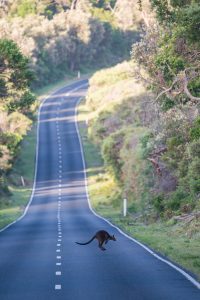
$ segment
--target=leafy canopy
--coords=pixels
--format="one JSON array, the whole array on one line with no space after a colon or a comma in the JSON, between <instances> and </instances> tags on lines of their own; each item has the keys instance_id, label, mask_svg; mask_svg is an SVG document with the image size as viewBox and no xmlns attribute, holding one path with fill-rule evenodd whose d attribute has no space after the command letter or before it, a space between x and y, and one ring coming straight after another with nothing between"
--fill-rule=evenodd
<instances>
[{"instance_id":1,"label":"leafy canopy","mask_svg":"<svg viewBox=\"0 0 200 300\"><path fill-rule=\"evenodd\" d=\"M34 77L32 72L29 69L29 60L25 57L22 54L17 46L13 41L5 39L1 39L0 42L0 91L1 103L6 107L8 111L14 111L18 109L21 111L26 111L31 105L35 100L34 95L30 92L29 87Z\"/></svg>"}]
</instances>

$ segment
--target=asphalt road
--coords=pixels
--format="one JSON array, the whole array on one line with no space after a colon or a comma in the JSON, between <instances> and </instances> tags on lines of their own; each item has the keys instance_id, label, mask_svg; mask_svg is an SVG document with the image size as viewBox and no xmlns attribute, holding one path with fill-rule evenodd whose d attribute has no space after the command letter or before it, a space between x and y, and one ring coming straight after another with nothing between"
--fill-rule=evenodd
<instances>
[{"instance_id":1,"label":"asphalt road","mask_svg":"<svg viewBox=\"0 0 200 300\"><path fill-rule=\"evenodd\" d=\"M50 300L55 299L68 300L109 300L113 299L140 300L200 300L200 290L180 273L151 254L139 245L123 235L115 228L93 214L88 205L85 184L84 164L82 159L81 150L75 119L75 107L80 98L85 95L87 87L87 81L80 81L60 90L46 100L41 108L39 121L37 167L35 187L31 203L24 217L20 220L0 233L0 300L7 300L21 299L26 300ZM76 245L75 241L87 241L99 229L105 229L111 234L115 234L117 241L106 244L107 251L101 251L97 246L97 240L86 246Z\"/></svg>"}]
</instances>

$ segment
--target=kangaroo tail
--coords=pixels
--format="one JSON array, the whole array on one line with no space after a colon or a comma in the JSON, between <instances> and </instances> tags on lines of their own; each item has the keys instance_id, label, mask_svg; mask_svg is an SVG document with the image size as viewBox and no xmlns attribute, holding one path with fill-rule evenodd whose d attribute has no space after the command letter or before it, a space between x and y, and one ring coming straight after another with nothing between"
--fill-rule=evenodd
<instances>
[{"instance_id":1,"label":"kangaroo tail","mask_svg":"<svg viewBox=\"0 0 200 300\"><path fill-rule=\"evenodd\" d=\"M94 235L88 242L84 243L74 242L77 244L82 245L86 245L90 243L94 240L96 236Z\"/></svg>"}]
</instances>

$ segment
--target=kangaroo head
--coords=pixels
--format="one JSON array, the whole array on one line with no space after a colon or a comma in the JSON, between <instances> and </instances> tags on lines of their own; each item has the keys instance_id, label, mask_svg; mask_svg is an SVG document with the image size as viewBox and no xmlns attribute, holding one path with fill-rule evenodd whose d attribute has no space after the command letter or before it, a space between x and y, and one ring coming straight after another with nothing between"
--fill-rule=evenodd
<instances>
[{"instance_id":1,"label":"kangaroo head","mask_svg":"<svg viewBox=\"0 0 200 300\"><path fill-rule=\"evenodd\" d=\"M114 235L112 235L111 239L114 241L116 241L116 239Z\"/></svg>"}]
</instances>

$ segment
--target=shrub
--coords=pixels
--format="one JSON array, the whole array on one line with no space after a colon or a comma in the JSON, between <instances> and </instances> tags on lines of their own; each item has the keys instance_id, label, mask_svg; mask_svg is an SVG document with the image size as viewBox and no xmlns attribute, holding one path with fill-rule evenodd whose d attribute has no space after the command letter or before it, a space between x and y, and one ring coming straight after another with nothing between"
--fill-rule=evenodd
<instances>
[{"instance_id":1,"label":"shrub","mask_svg":"<svg viewBox=\"0 0 200 300\"><path fill-rule=\"evenodd\" d=\"M110 167L114 174L115 178L119 181L120 181L121 175L121 170L123 163L120 157L120 150L122 146L123 142L124 134L123 130L112 134L104 140L102 147L102 155L105 162L108 167Z\"/></svg>"},{"instance_id":2,"label":"shrub","mask_svg":"<svg viewBox=\"0 0 200 300\"><path fill-rule=\"evenodd\" d=\"M196 140L200 139L200 117L198 117L195 121L193 126L190 130L190 136L191 140Z\"/></svg>"},{"instance_id":3,"label":"shrub","mask_svg":"<svg viewBox=\"0 0 200 300\"><path fill-rule=\"evenodd\" d=\"M154 196L152 200L153 207L155 208L158 213L159 213L163 212L165 207L164 200L164 196L163 194L159 194L159 195Z\"/></svg>"},{"instance_id":4,"label":"shrub","mask_svg":"<svg viewBox=\"0 0 200 300\"><path fill-rule=\"evenodd\" d=\"M189 164L188 173L189 184L191 192L196 194L200 193L200 157L195 157L191 163Z\"/></svg>"},{"instance_id":5,"label":"shrub","mask_svg":"<svg viewBox=\"0 0 200 300\"><path fill-rule=\"evenodd\" d=\"M178 189L174 192L169 195L169 199L166 202L166 204L167 208L172 210L175 211L179 209L180 209L181 206L184 201L187 197L188 195L185 191L180 188Z\"/></svg>"}]
</instances>

